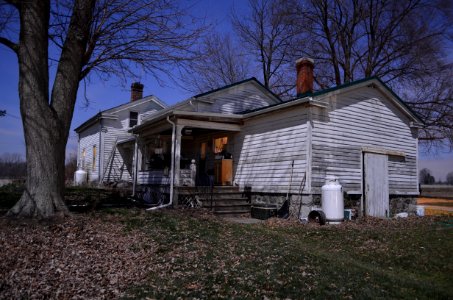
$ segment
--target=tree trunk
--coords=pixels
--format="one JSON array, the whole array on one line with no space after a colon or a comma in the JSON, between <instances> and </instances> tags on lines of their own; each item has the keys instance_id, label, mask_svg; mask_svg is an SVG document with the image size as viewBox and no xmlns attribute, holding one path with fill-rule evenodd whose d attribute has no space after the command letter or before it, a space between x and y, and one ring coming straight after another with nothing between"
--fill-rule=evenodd
<instances>
[{"instance_id":1,"label":"tree trunk","mask_svg":"<svg viewBox=\"0 0 453 300\"><path fill-rule=\"evenodd\" d=\"M21 25L18 54L19 64L19 88L20 104L26 147L27 179L24 193L18 203L8 212L9 216L38 218L47 218L59 215L67 215L68 211L63 201L64 191L64 181L65 151L77 93L82 66L82 62L86 47L94 4L94 0L78 0L74 2L73 13L64 45L60 57L51 95L49 93L48 50L50 6L50 0L22 1L19 6Z\"/></svg>"},{"instance_id":2,"label":"tree trunk","mask_svg":"<svg viewBox=\"0 0 453 300\"><path fill-rule=\"evenodd\" d=\"M27 122L24 122L26 144L27 178L24 193L19 201L8 213L9 216L20 217L28 217L40 219L56 216L64 216L69 213L63 201L64 193L64 176L65 150L66 144L59 133L61 129L47 125L45 130L40 126L33 126ZM45 120L49 123L58 123L54 121Z\"/></svg>"}]
</instances>

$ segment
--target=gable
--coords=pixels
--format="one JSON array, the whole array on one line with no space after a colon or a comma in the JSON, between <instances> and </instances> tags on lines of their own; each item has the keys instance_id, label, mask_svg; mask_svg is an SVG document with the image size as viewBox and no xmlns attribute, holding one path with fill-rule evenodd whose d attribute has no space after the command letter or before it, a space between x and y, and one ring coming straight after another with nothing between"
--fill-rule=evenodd
<instances>
[{"instance_id":1,"label":"gable","mask_svg":"<svg viewBox=\"0 0 453 300\"><path fill-rule=\"evenodd\" d=\"M338 111L338 113L347 113L351 114L351 119L363 117L367 122L383 124L383 125L387 122L404 124L408 127L412 126L415 120L414 117L401 107L397 102L392 99L381 89L371 85L369 86L364 86L356 89L346 90L339 93L330 93L316 99L325 104L330 117L330 115L334 116L333 112Z\"/></svg>"},{"instance_id":2,"label":"gable","mask_svg":"<svg viewBox=\"0 0 453 300\"><path fill-rule=\"evenodd\" d=\"M327 96L347 94L353 92L357 94L364 93L368 93L366 89L374 89L380 92L380 98L388 101L403 114L405 115L405 117L415 124L421 125L423 122L417 114L410 109L404 101L400 98L386 85L377 77L373 77L371 78L367 78L320 91L314 93L310 96L317 100L321 101L327 97Z\"/></svg>"},{"instance_id":3,"label":"gable","mask_svg":"<svg viewBox=\"0 0 453 300\"><path fill-rule=\"evenodd\" d=\"M250 80L233 85L217 90L215 90L209 93L198 95L194 97L197 104L197 112L209 112L227 114L236 114L247 110L251 110L264 107L278 103L280 103L280 99L262 86L255 80Z\"/></svg>"},{"instance_id":4,"label":"gable","mask_svg":"<svg viewBox=\"0 0 453 300\"><path fill-rule=\"evenodd\" d=\"M80 125L74 129L75 132L80 133L86 130L91 126L99 121L100 119L109 120L108 123L113 125L118 119L124 125L129 119L129 113L132 111L139 113L139 119L143 120L158 111L163 109L167 106L162 102L155 96L148 96L141 99L131 102L126 103L100 112ZM119 128L121 126L115 126ZM129 126L123 127L124 128Z\"/></svg>"}]
</instances>

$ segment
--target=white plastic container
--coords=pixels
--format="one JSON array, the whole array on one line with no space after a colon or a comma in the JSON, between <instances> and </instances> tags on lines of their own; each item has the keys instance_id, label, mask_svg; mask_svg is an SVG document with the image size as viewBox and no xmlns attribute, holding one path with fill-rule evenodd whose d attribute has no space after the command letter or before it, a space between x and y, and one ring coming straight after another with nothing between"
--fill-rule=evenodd
<instances>
[{"instance_id":1,"label":"white plastic container","mask_svg":"<svg viewBox=\"0 0 453 300\"><path fill-rule=\"evenodd\" d=\"M86 184L87 180L87 172L81 169L80 169L76 171L74 175L74 185L78 186Z\"/></svg>"},{"instance_id":2,"label":"white plastic container","mask_svg":"<svg viewBox=\"0 0 453 300\"><path fill-rule=\"evenodd\" d=\"M425 214L425 207L421 205L416 205L415 208L415 212L417 216L423 217Z\"/></svg>"},{"instance_id":3,"label":"white plastic container","mask_svg":"<svg viewBox=\"0 0 453 300\"><path fill-rule=\"evenodd\" d=\"M339 183L338 178L334 176L326 176L326 183L322 187L322 209L326 217L327 223L332 224L340 224L344 219L344 203L342 187Z\"/></svg>"}]
</instances>

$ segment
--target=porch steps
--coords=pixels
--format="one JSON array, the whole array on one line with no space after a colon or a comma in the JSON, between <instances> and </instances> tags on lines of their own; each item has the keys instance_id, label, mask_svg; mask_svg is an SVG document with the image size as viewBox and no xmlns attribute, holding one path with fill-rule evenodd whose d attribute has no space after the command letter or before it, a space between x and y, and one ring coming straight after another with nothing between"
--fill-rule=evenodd
<instances>
[{"instance_id":1,"label":"porch steps","mask_svg":"<svg viewBox=\"0 0 453 300\"><path fill-rule=\"evenodd\" d=\"M239 191L239 187L214 187L212 195L212 207L214 214L224 216L236 216L251 213L251 205L247 197L244 197L243 193ZM208 199L200 199L203 203L203 207L211 207L211 201L208 197Z\"/></svg>"}]
</instances>

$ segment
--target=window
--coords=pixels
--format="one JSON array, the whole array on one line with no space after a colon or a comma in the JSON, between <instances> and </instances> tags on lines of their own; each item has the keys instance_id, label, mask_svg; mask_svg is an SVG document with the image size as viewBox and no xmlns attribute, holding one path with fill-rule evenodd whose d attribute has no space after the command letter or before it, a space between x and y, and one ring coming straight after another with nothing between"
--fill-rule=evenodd
<instances>
[{"instance_id":1,"label":"window","mask_svg":"<svg viewBox=\"0 0 453 300\"><path fill-rule=\"evenodd\" d=\"M133 126L137 125L138 121L138 112L132 112L131 110L129 120L129 127L133 127Z\"/></svg>"},{"instance_id":2,"label":"window","mask_svg":"<svg viewBox=\"0 0 453 300\"><path fill-rule=\"evenodd\" d=\"M92 165L92 166L93 171L96 167L96 151L97 153L96 145L93 146L93 150Z\"/></svg>"},{"instance_id":3,"label":"window","mask_svg":"<svg viewBox=\"0 0 453 300\"><path fill-rule=\"evenodd\" d=\"M214 153L216 154L220 153L226 148L225 145L226 145L228 141L228 137L220 137L222 138L218 138L214 139Z\"/></svg>"}]
</instances>

